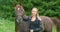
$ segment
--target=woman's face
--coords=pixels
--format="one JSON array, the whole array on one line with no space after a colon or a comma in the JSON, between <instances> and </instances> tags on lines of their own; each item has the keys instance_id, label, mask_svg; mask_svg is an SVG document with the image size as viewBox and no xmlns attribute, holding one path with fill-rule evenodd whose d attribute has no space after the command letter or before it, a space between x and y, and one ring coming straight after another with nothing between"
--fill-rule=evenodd
<instances>
[{"instance_id":1,"label":"woman's face","mask_svg":"<svg viewBox=\"0 0 60 32\"><path fill-rule=\"evenodd\" d=\"M32 9L32 15L35 16L37 15L37 10L36 9Z\"/></svg>"}]
</instances>

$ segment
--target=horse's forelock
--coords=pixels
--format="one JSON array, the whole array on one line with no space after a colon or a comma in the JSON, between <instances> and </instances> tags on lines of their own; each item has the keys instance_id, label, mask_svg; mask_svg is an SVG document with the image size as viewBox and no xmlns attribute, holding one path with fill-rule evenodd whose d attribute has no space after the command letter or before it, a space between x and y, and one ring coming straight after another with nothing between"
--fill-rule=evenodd
<instances>
[{"instance_id":1,"label":"horse's forelock","mask_svg":"<svg viewBox=\"0 0 60 32\"><path fill-rule=\"evenodd\" d=\"M15 7L17 11L18 7L19 8L21 9L19 10L24 12L23 6L19 5L18 5Z\"/></svg>"}]
</instances>

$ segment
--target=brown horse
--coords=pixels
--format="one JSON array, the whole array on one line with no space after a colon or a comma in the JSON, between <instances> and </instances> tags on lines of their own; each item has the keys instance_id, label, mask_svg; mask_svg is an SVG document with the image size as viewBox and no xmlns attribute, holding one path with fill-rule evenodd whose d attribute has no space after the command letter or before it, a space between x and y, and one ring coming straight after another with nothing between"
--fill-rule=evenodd
<instances>
[{"instance_id":1,"label":"brown horse","mask_svg":"<svg viewBox=\"0 0 60 32\"><path fill-rule=\"evenodd\" d=\"M18 32L28 32L29 28L28 30L28 23L23 21L23 18L27 19L29 17L24 16L24 10L22 6L18 5L15 7L15 12L16 10L15 14L16 12L16 18L15 25L16 23L15 28L16 28L15 31ZM52 32L52 26L55 24L57 24L57 28L59 29L57 29L59 32L60 23L59 25L60 22L53 18L52 18L45 16L40 16L41 21L43 25L43 30L41 31ZM59 23L58 24L58 22L59 22Z\"/></svg>"},{"instance_id":2,"label":"brown horse","mask_svg":"<svg viewBox=\"0 0 60 32\"><path fill-rule=\"evenodd\" d=\"M28 24L24 21L23 20L24 12L23 7L18 4L17 6L16 4L15 11L15 16L16 14L15 23L15 31L18 32L27 32L28 26Z\"/></svg>"}]
</instances>

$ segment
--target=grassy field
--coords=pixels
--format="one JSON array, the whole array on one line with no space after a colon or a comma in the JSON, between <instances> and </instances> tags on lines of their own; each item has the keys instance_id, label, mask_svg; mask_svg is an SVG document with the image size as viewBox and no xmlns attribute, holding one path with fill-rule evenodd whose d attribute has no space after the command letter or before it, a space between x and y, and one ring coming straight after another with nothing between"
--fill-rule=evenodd
<instances>
[{"instance_id":1,"label":"grassy field","mask_svg":"<svg viewBox=\"0 0 60 32\"><path fill-rule=\"evenodd\" d=\"M4 20L5 19L0 19L0 32L15 32L15 28L14 30L15 26L14 28L15 24L14 26L14 21Z\"/></svg>"},{"instance_id":2,"label":"grassy field","mask_svg":"<svg viewBox=\"0 0 60 32\"><path fill-rule=\"evenodd\" d=\"M57 32L55 24L52 28L53 31L51 32Z\"/></svg>"},{"instance_id":3,"label":"grassy field","mask_svg":"<svg viewBox=\"0 0 60 32\"><path fill-rule=\"evenodd\" d=\"M15 32L15 26L14 21L7 20L1 19L0 20L0 32ZM53 31L51 32L56 32L56 29L54 24Z\"/></svg>"}]
</instances>

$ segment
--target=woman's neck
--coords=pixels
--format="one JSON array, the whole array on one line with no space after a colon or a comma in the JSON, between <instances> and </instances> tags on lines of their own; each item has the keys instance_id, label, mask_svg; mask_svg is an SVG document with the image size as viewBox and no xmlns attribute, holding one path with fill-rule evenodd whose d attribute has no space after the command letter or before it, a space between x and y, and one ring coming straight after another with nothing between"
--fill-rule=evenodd
<instances>
[{"instance_id":1,"label":"woman's neck","mask_svg":"<svg viewBox=\"0 0 60 32\"><path fill-rule=\"evenodd\" d=\"M36 16L32 16L32 18L36 18Z\"/></svg>"},{"instance_id":2,"label":"woman's neck","mask_svg":"<svg viewBox=\"0 0 60 32\"><path fill-rule=\"evenodd\" d=\"M36 16L32 16L31 21L35 21L36 20Z\"/></svg>"}]
</instances>

